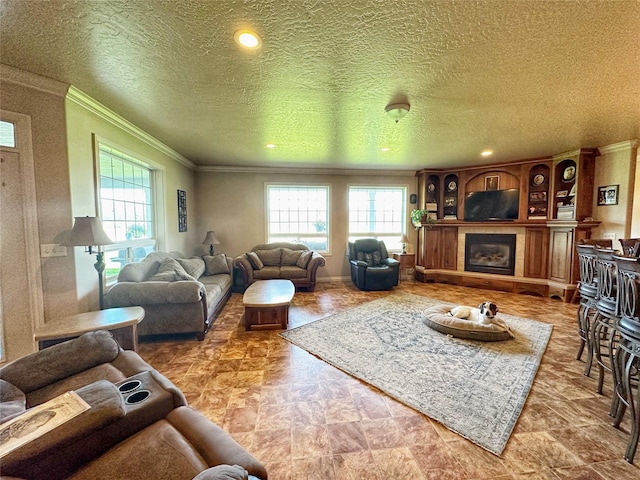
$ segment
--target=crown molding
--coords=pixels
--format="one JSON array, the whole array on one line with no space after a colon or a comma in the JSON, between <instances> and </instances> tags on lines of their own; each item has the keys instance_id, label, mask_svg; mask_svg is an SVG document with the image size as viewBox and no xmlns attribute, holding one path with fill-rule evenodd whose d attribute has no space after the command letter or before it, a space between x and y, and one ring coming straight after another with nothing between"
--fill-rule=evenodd
<instances>
[{"instance_id":1,"label":"crown molding","mask_svg":"<svg viewBox=\"0 0 640 480\"><path fill-rule=\"evenodd\" d=\"M630 140L617 143L601 147L598 147L600 154L607 154L615 152L630 150L637 148L640 144L640 140L636 139L634 140Z\"/></svg>"},{"instance_id":2,"label":"crown molding","mask_svg":"<svg viewBox=\"0 0 640 480\"><path fill-rule=\"evenodd\" d=\"M121 129L176 161L193 170L196 170L196 165L185 157L158 140L130 122L73 86L70 86L66 98Z\"/></svg>"},{"instance_id":3,"label":"crown molding","mask_svg":"<svg viewBox=\"0 0 640 480\"><path fill-rule=\"evenodd\" d=\"M0 80L7 82L12 83L31 88L53 95L64 97L69 89L70 85L42 76L13 67L4 64L0 64Z\"/></svg>"},{"instance_id":4,"label":"crown molding","mask_svg":"<svg viewBox=\"0 0 640 480\"><path fill-rule=\"evenodd\" d=\"M195 171L200 172L229 173L253 173L278 174L327 175L386 176L404 177L411 176L415 176L415 170L399 170L367 169L313 168L269 167L245 167L223 166L198 166Z\"/></svg>"}]
</instances>

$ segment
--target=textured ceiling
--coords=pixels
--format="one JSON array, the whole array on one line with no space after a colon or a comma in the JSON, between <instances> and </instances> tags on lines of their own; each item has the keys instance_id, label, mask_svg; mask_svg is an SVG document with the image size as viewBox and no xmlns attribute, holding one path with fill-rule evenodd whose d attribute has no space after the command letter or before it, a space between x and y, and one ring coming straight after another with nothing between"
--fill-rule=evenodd
<instances>
[{"instance_id":1,"label":"textured ceiling","mask_svg":"<svg viewBox=\"0 0 640 480\"><path fill-rule=\"evenodd\" d=\"M582 147L597 147L640 137L640 1L535 1L269 0L181 0L66 1L0 0L0 62L73 85L199 165L409 169L438 168L546 156ZM242 51L233 41L234 31L245 26L258 31L263 39L263 48L256 52ZM411 103L410 113L396 125L384 115L384 107L397 99ZM496 152L489 160L480 159L479 152L488 147ZM266 143L275 143L278 148L266 149Z\"/></svg>"}]
</instances>

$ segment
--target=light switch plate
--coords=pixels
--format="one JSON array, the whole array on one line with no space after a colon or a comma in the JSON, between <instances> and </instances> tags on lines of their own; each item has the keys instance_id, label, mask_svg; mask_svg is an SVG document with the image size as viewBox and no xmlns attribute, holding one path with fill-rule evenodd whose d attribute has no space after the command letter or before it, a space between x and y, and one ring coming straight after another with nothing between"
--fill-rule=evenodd
<instances>
[{"instance_id":1,"label":"light switch plate","mask_svg":"<svg viewBox=\"0 0 640 480\"><path fill-rule=\"evenodd\" d=\"M55 244L41 244L41 257L54 257L67 256L67 250L66 246L59 245Z\"/></svg>"}]
</instances>

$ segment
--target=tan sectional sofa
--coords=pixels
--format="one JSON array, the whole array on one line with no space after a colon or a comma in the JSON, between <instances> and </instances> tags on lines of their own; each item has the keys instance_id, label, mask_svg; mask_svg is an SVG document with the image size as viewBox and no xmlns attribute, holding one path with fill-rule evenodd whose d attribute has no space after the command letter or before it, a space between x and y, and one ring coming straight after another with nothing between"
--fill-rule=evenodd
<instances>
[{"instance_id":1,"label":"tan sectional sofa","mask_svg":"<svg viewBox=\"0 0 640 480\"><path fill-rule=\"evenodd\" d=\"M199 412L189 407L183 394L170 380L155 370L133 351L122 351L109 332L98 330L16 360L0 368L0 445L6 445L23 435L27 427L14 429L24 418L64 392L73 391L92 407L4 455L1 460L2 478L39 479L55 480L66 479L86 480L99 478L120 479L225 480L268 479L265 467L225 432Z\"/></svg>"},{"instance_id":2,"label":"tan sectional sofa","mask_svg":"<svg viewBox=\"0 0 640 480\"><path fill-rule=\"evenodd\" d=\"M318 253L310 250L306 245L282 242L256 245L250 251L235 258L234 265L238 268L244 289L257 280L282 279L291 280L297 288L304 288L311 292L315 289L317 272L318 268L325 265L325 258Z\"/></svg>"},{"instance_id":3,"label":"tan sectional sofa","mask_svg":"<svg viewBox=\"0 0 640 480\"><path fill-rule=\"evenodd\" d=\"M157 251L150 254L139 262L127 264L120 271L117 283L110 288L105 295L104 302L106 308L116 307L141 306L145 309L145 317L138 326L138 336L189 334L195 334L199 340L203 340L215 316L224 306L231 294L233 265L232 259L220 254L209 256L187 258L180 252L167 252Z\"/></svg>"}]
</instances>

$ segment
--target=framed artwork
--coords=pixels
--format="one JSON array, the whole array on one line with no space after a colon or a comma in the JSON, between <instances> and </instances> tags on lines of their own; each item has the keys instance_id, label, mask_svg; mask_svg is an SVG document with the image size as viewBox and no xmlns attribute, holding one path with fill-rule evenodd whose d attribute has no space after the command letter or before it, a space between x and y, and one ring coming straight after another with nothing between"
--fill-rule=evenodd
<instances>
[{"instance_id":1,"label":"framed artwork","mask_svg":"<svg viewBox=\"0 0 640 480\"><path fill-rule=\"evenodd\" d=\"M186 191L181 190L177 190L178 222L178 226L179 232L187 232L187 214L186 195Z\"/></svg>"},{"instance_id":2,"label":"framed artwork","mask_svg":"<svg viewBox=\"0 0 640 480\"><path fill-rule=\"evenodd\" d=\"M546 190L541 192L530 192L529 196L530 198L530 202L546 202L547 200L547 194Z\"/></svg>"},{"instance_id":3,"label":"framed artwork","mask_svg":"<svg viewBox=\"0 0 640 480\"><path fill-rule=\"evenodd\" d=\"M618 205L618 197L619 185L610 185L606 186L598 186L598 206L607 205Z\"/></svg>"},{"instance_id":4,"label":"framed artwork","mask_svg":"<svg viewBox=\"0 0 640 480\"><path fill-rule=\"evenodd\" d=\"M485 179L485 190L499 190L499 176L495 175L497 176L486 176Z\"/></svg>"}]
</instances>

